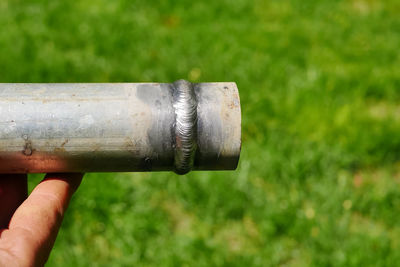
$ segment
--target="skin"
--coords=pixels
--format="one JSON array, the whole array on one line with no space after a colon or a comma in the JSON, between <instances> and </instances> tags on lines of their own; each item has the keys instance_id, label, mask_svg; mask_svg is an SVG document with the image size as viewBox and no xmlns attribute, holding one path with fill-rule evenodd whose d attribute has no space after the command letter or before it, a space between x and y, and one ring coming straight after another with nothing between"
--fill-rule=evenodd
<instances>
[{"instance_id":1,"label":"skin","mask_svg":"<svg viewBox=\"0 0 400 267\"><path fill-rule=\"evenodd\" d=\"M57 236L65 212L72 196L80 184L82 179L83 174L48 174L45 178L32 192L28 198L27 189L27 179L26 175L0 175L0 266L42 266L46 263Z\"/></svg>"}]
</instances>

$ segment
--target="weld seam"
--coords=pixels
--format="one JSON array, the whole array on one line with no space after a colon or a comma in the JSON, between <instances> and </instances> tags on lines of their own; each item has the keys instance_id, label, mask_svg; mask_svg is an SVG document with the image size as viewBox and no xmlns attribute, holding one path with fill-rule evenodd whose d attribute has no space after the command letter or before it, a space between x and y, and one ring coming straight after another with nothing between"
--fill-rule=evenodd
<instances>
[{"instance_id":1,"label":"weld seam","mask_svg":"<svg viewBox=\"0 0 400 267\"><path fill-rule=\"evenodd\" d=\"M194 90L193 84L184 80L180 80L173 83L174 91L174 101L173 106L175 110L175 149L174 162L175 172L179 174L184 174L190 171L193 167L196 149L197 149L197 102Z\"/></svg>"}]
</instances>

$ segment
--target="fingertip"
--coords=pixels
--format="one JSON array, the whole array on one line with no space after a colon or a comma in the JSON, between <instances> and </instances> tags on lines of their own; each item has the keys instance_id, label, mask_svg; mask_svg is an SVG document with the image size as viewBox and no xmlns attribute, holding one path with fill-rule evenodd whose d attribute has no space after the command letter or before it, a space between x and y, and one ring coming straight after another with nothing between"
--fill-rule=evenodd
<instances>
[{"instance_id":1,"label":"fingertip","mask_svg":"<svg viewBox=\"0 0 400 267\"><path fill-rule=\"evenodd\" d=\"M63 217L72 196L81 183L83 174L77 173L53 173L47 175L35 188L26 200L16 211L10 223L9 232L10 238L20 245L14 250L16 255L25 257L27 248L33 252L30 260L41 265L45 263L55 242Z\"/></svg>"},{"instance_id":2,"label":"fingertip","mask_svg":"<svg viewBox=\"0 0 400 267\"><path fill-rule=\"evenodd\" d=\"M83 173L48 173L42 181L41 183L51 180L60 180L66 182L69 186L72 191L75 192L81 183L82 179L84 175Z\"/></svg>"}]
</instances>

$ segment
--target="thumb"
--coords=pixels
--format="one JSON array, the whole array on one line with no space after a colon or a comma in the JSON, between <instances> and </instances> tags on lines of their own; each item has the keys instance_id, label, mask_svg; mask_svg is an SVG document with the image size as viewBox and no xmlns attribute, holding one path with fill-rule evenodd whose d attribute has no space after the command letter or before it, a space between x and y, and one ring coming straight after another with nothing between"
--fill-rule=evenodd
<instances>
[{"instance_id":1,"label":"thumb","mask_svg":"<svg viewBox=\"0 0 400 267\"><path fill-rule=\"evenodd\" d=\"M27 176L24 174L1 174L0 177L0 229L8 228L9 223L11 218L15 211L20 205L27 197Z\"/></svg>"}]
</instances>

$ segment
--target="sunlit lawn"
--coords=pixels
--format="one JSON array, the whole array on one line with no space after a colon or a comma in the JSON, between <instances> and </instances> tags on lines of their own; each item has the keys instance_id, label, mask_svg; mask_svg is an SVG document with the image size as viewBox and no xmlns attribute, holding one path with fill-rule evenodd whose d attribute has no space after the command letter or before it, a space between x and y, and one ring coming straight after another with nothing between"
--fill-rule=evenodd
<instances>
[{"instance_id":1,"label":"sunlit lawn","mask_svg":"<svg viewBox=\"0 0 400 267\"><path fill-rule=\"evenodd\" d=\"M259 266L278 265L301 266L356 266L397 265L400 257L400 1L356 0L174 1L111 1L101 0L79 1L31 1L0 1L0 82L170 82L182 78L194 81L236 81L240 91L243 120L243 146L239 169L234 172L201 172L179 177L171 173L88 174L73 201L49 261L48 266ZM31 180L31 189L40 179L35 175Z\"/></svg>"}]
</instances>

